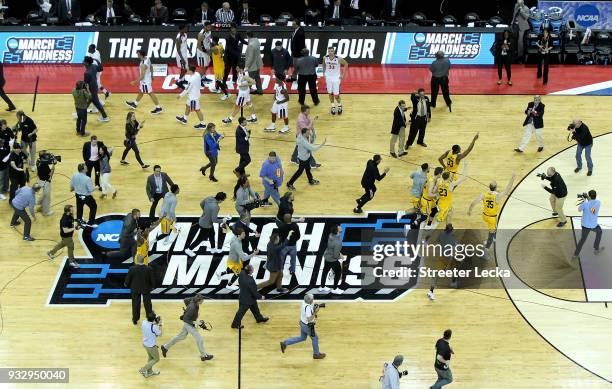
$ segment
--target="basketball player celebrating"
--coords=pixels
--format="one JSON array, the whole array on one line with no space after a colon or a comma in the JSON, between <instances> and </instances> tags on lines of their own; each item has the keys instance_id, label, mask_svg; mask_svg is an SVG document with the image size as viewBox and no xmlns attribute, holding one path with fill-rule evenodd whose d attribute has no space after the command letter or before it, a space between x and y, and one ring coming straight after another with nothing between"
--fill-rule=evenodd
<instances>
[{"instance_id":1,"label":"basketball player celebrating","mask_svg":"<svg viewBox=\"0 0 612 389\"><path fill-rule=\"evenodd\" d=\"M153 91L152 84L152 68L150 59L145 54L145 50L139 50L137 53L140 61L139 66L139 79L131 82L131 85L139 84L139 92L135 101L125 101L126 105L133 109L136 109L144 94L148 94L155 105L155 107L151 112L151 114L160 114L163 110L159 103L159 101Z\"/></svg>"},{"instance_id":2,"label":"basketball player celebrating","mask_svg":"<svg viewBox=\"0 0 612 389\"><path fill-rule=\"evenodd\" d=\"M422 196L421 196L419 204L421 216L419 223L423 221L427 220L426 229L430 228L434 218L438 212L438 209L436 205L437 189L437 185L443 173L443 167L436 167L434 170L434 175L428 179L423 188Z\"/></svg>"},{"instance_id":3,"label":"basketball player celebrating","mask_svg":"<svg viewBox=\"0 0 612 389\"><path fill-rule=\"evenodd\" d=\"M215 36L212 39L213 45L210 50L212 54L212 58L215 81L215 87L217 91L221 90L223 92L223 96L220 97L221 100L226 100L230 97L227 90L227 86L223 80L225 64L223 59L224 51L223 45L219 41L219 37Z\"/></svg>"},{"instance_id":4,"label":"basketball player celebrating","mask_svg":"<svg viewBox=\"0 0 612 389\"><path fill-rule=\"evenodd\" d=\"M192 111L195 112L199 120L198 124L194 125L194 129L203 130L206 128L203 115L200 109L201 85L201 77L200 73L196 72L196 66L190 66L188 72L187 87L176 97L178 99L186 95L188 96L184 116L176 116L176 120L180 123L186 125L188 121L187 118Z\"/></svg>"},{"instance_id":5,"label":"basketball player celebrating","mask_svg":"<svg viewBox=\"0 0 612 389\"><path fill-rule=\"evenodd\" d=\"M188 67L188 62L189 50L187 44L187 39L188 25L179 25L179 32L177 35L175 40L176 44L176 56L177 66L179 67L180 71L179 79L176 83L179 88L184 89L187 82L185 79Z\"/></svg>"},{"instance_id":6,"label":"basketball player celebrating","mask_svg":"<svg viewBox=\"0 0 612 389\"><path fill-rule=\"evenodd\" d=\"M452 146L451 150L448 150L441 155L438 160L446 172L451 173L451 180L455 180L458 173L460 161L467 157L474 147L475 143L479 136L479 133L477 133L468 147L462 154L461 147L456 144Z\"/></svg>"},{"instance_id":7,"label":"basketball player celebrating","mask_svg":"<svg viewBox=\"0 0 612 389\"><path fill-rule=\"evenodd\" d=\"M199 72L202 77L202 87L207 82L212 81L206 77L206 72L209 66L211 58L210 56L210 52L212 40L212 25L210 21L206 21L202 29L198 34L197 39L197 49L196 51L197 63L200 68Z\"/></svg>"},{"instance_id":8,"label":"basketball player celebrating","mask_svg":"<svg viewBox=\"0 0 612 389\"><path fill-rule=\"evenodd\" d=\"M254 107L251 100L250 91L251 86L255 84L255 80L245 74L244 67L242 64L237 66L238 75L236 83L238 92L235 105L230 116L222 120L225 124L231 123L233 119L240 111L242 107L247 106L251 112L251 118L246 120L253 123L257 123L257 119Z\"/></svg>"},{"instance_id":9,"label":"basketball player celebrating","mask_svg":"<svg viewBox=\"0 0 612 389\"><path fill-rule=\"evenodd\" d=\"M266 132L276 132L276 121L277 117L284 119L284 127L279 131L281 134L285 134L290 131L288 113L288 107L289 95L286 87L284 74L276 74L275 77L275 87L274 85L275 99L271 111L272 119L272 123L263 130Z\"/></svg>"},{"instance_id":10,"label":"basketball player celebrating","mask_svg":"<svg viewBox=\"0 0 612 389\"><path fill-rule=\"evenodd\" d=\"M103 93L105 97L105 100L109 98L111 94L109 90L104 87L101 82L101 76L103 69L100 52L96 48L96 44L90 44L88 48L87 56L91 57L97 65L98 70L96 75L99 88Z\"/></svg>"},{"instance_id":11,"label":"basketball player celebrating","mask_svg":"<svg viewBox=\"0 0 612 389\"><path fill-rule=\"evenodd\" d=\"M438 207L437 220L440 222L445 222L445 227L451 225L451 221L454 209L452 205L453 193L457 187L467 179L467 163L463 163L462 177L455 181L451 177L451 173L447 171L443 173L436 186L437 200L437 209Z\"/></svg>"},{"instance_id":12,"label":"basketball player celebrating","mask_svg":"<svg viewBox=\"0 0 612 389\"><path fill-rule=\"evenodd\" d=\"M343 58L336 56L334 47L328 47L328 54L324 57L323 64L323 72L325 76L327 91L328 92L331 105L331 114L336 116L336 109L335 102L337 102L337 112L339 116L343 113L343 109L340 94L340 81L346 77L348 66L348 62ZM342 65L342 73L339 71Z\"/></svg>"},{"instance_id":13,"label":"basketball player celebrating","mask_svg":"<svg viewBox=\"0 0 612 389\"><path fill-rule=\"evenodd\" d=\"M488 235L485 246L489 250L495 239L497 224L497 218L499 211L499 207L502 200L509 192L512 188L516 173L513 172L512 176L505 189L501 192L497 192L497 183L493 180L489 185L489 191L482 194L471 203L468 210L468 215L471 215L472 209L478 202L482 202L483 206L482 220L487 224L488 230ZM489 258L488 252L485 251L485 259Z\"/></svg>"}]
</instances>

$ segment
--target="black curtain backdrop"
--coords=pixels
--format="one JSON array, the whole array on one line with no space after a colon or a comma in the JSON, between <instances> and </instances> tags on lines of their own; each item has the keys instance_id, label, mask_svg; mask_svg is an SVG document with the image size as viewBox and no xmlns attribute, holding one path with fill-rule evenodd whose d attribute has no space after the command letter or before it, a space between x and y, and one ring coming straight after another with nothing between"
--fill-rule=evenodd
<instances>
[{"instance_id":1,"label":"black curtain backdrop","mask_svg":"<svg viewBox=\"0 0 612 389\"><path fill-rule=\"evenodd\" d=\"M487 19L495 14L510 19L515 1L509 0L482 0L478 1L462 0L438 0L430 1L398 0L402 14L407 17L418 11L423 12L429 19L438 20L444 15L452 13L461 23L466 13L475 12L483 19ZM249 6L255 7L258 14L269 14L275 17L285 10L302 19L305 9L304 0L287 0L283 1L263 0L249 0ZM10 8L6 17L14 17L18 19L24 19L27 13L38 8L36 0L5 0L5 4ZM190 18L202 2L198 0L163 0L164 4L172 11L177 8L185 8ZM141 15L147 15L154 1L140 0L115 0L115 4L122 5L125 1L135 13ZM359 0L361 9L375 16L379 15L385 0ZM105 0L81 0L81 11L83 16L92 13L105 4ZM211 0L207 2L211 9L215 10L221 7L223 0ZM228 0L234 12L241 7L241 0ZM525 3L530 7L537 4L537 0L526 0ZM322 3L322 0L310 0L310 3ZM350 0L343 0L343 4L348 7ZM52 4L58 0L51 0Z\"/></svg>"}]
</instances>

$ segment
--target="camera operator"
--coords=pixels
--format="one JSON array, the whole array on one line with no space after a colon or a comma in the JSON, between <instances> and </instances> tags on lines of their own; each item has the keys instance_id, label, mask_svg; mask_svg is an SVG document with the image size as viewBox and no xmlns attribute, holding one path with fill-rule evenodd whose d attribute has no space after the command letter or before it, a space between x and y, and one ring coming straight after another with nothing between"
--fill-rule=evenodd
<instances>
[{"instance_id":1,"label":"camera operator","mask_svg":"<svg viewBox=\"0 0 612 389\"><path fill-rule=\"evenodd\" d=\"M300 336L290 338L280 342L281 352L285 353L287 346L301 342L306 340L309 335L312 341L313 353L313 359L321 359L325 358L326 354L319 351L318 341L318 337L315 331L315 327L317 318L317 314L320 308L324 308L325 304L315 304L313 294L306 294L301 305L300 330Z\"/></svg>"},{"instance_id":2,"label":"camera operator","mask_svg":"<svg viewBox=\"0 0 612 389\"><path fill-rule=\"evenodd\" d=\"M579 255L582 248L591 231L595 232L596 235L594 243L594 254L597 255L604 250L604 246L600 247L600 243L602 235L602 230L598 222L598 216L601 204L600 200L596 200L597 194L595 190L591 190L586 194L582 194L578 196L582 199L577 211L582 212L581 225L581 235L580 240L577 244L572 260L575 261L579 259Z\"/></svg>"},{"instance_id":3,"label":"camera operator","mask_svg":"<svg viewBox=\"0 0 612 389\"><path fill-rule=\"evenodd\" d=\"M250 223L251 215L251 210L260 206L261 202L259 199L259 195L252 190L247 176L240 176L234 188L234 193L235 207L240 217L240 219L245 221L247 225Z\"/></svg>"},{"instance_id":4,"label":"camera operator","mask_svg":"<svg viewBox=\"0 0 612 389\"><path fill-rule=\"evenodd\" d=\"M46 150L39 151L39 156L36 165L38 180L37 184L41 187L42 191L38 204L41 208L41 211L44 216L51 216L53 213L50 208L51 204L51 180L54 174L55 166L58 161L55 156Z\"/></svg>"},{"instance_id":5,"label":"camera operator","mask_svg":"<svg viewBox=\"0 0 612 389\"><path fill-rule=\"evenodd\" d=\"M143 345L147 352L148 359L147 363L138 371L146 378L155 375L159 375L159 371L155 371L152 369L154 365L158 363L160 359L157 343L157 337L162 336L162 328L163 324L160 316L156 316L154 312L147 313L147 318L142 323L141 327L143 338Z\"/></svg>"},{"instance_id":6,"label":"camera operator","mask_svg":"<svg viewBox=\"0 0 612 389\"><path fill-rule=\"evenodd\" d=\"M396 355L392 363L386 362L383 367L383 375L380 379L381 383L381 389L400 389L400 378L408 374L408 371L405 370L400 372L397 368L402 365L404 357L401 355Z\"/></svg>"},{"instance_id":7,"label":"camera operator","mask_svg":"<svg viewBox=\"0 0 612 389\"><path fill-rule=\"evenodd\" d=\"M26 153L22 149L21 145L15 142L12 151L9 156L9 178L10 182L9 191L9 200L13 199L17 190L21 187L25 186L27 181L29 180L29 175L25 164L28 158Z\"/></svg>"},{"instance_id":8,"label":"camera operator","mask_svg":"<svg viewBox=\"0 0 612 389\"><path fill-rule=\"evenodd\" d=\"M31 118L27 116L24 112L20 110L16 115L18 121L14 128L15 128L16 132L21 132L21 146L24 151L27 149L28 150L30 170L33 170L35 166L36 150L37 133L38 131L37 127Z\"/></svg>"},{"instance_id":9,"label":"camera operator","mask_svg":"<svg viewBox=\"0 0 612 389\"><path fill-rule=\"evenodd\" d=\"M75 230L79 228L77 224L75 228L74 221L74 209L72 205L64 205L64 212L60 221L60 232L61 242L57 243L46 255L52 260L55 258L55 254L62 248L67 247L69 264L72 268L80 268L79 264L74 260L74 244L73 237Z\"/></svg>"},{"instance_id":10,"label":"camera operator","mask_svg":"<svg viewBox=\"0 0 612 389\"><path fill-rule=\"evenodd\" d=\"M550 187L548 187L546 183L542 183L542 187L550 194L549 200L553 211L552 215L558 217L558 222L557 227L562 228L567 222L567 221L563 211L564 202L567 195L567 188L565 183L561 176L554 167L548 167L546 174L537 174L541 179L550 181Z\"/></svg>"},{"instance_id":11,"label":"camera operator","mask_svg":"<svg viewBox=\"0 0 612 389\"><path fill-rule=\"evenodd\" d=\"M194 322L198 319L199 307L205 297L201 294L197 294L193 297L184 299L184 303L187 308L184 311L180 318L183 322L183 327L181 331L167 343L161 346L163 356L166 357L169 350L176 343L186 338L187 334L191 334L195 339L200 355L201 361L205 361L213 359L213 355L205 352L203 340Z\"/></svg>"},{"instance_id":12,"label":"camera operator","mask_svg":"<svg viewBox=\"0 0 612 389\"><path fill-rule=\"evenodd\" d=\"M577 166L574 172L577 173L582 169L582 152L584 149L588 169L587 176L592 176L593 164L591 157L591 151L593 144L593 138L588 127L579 119L575 119L568 127L568 131L571 131L571 139L576 140L577 144L576 155L576 160Z\"/></svg>"}]
</instances>

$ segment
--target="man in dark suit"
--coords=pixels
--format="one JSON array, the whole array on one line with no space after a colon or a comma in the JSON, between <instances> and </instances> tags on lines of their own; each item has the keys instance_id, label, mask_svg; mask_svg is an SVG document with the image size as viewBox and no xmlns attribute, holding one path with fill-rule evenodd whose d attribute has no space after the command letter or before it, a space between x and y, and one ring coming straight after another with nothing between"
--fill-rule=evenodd
<instances>
[{"instance_id":1,"label":"man in dark suit","mask_svg":"<svg viewBox=\"0 0 612 389\"><path fill-rule=\"evenodd\" d=\"M132 309L132 321L135 326L138 322L140 317L141 297L147 317L153 312L150 293L155 285L155 279L153 270L149 266L144 264L144 258L138 255L135 259L136 264L130 267L123 285L131 289Z\"/></svg>"},{"instance_id":2,"label":"man in dark suit","mask_svg":"<svg viewBox=\"0 0 612 389\"><path fill-rule=\"evenodd\" d=\"M6 94L4 90L5 81L3 69L3 64L4 63L0 62L0 97L6 102L8 106L7 111L12 111L16 109L15 105L13 103L10 99Z\"/></svg>"},{"instance_id":3,"label":"man in dark suit","mask_svg":"<svg viewBox=\"0 0 612 389\"><path fill-rule=\"evenodd\" d=\"M116 18L123 16L123 13L119 7L119 6L113 4L113 0L106 0L106 4L97 10L96 15L101 22L107 24L116 24Z\"/></svg>"},{"instance_id":4,"label":"man in dark suit","mask_svg":"<svg viewBox=\"0 0 612 389\"><path fill-rule=\"evenodd\" d=\"M237 31L236 24L232 23L230 27L230 34L226 37L226 41L224 55L225 68L224 71L223 83L226 83L231 69L234 82L236 82L238 78L238 73L236 68L240 60L242 51L240 44L248 45L248 43Z\"/></svg>"},{"instance_id":5,"label":"man in dark suit","mask_svg":"<svg viewBox=\"0 0 612 389\"><path fill-rule=\"evenodd\" d=\"M147 178L146 189L147 196L152 204L150 209L149 218L151 220L153 220L155 216L155 213L158 202L162 199L169 190L169 186L174 185L174 183L171 179L166 173L161 171L161 165L154 165L154 173Z\"/></svg>"},{"instance_id":6,"label":"man in dark suit","mask_svg":"<svg viewBox=\"0 0 612 389\"><path fill-rule=\"evenodd\" d=\"M135 235L140 226L140 209L134 209L124 217L122 221L123 223L119 238L119 251L112 251L107 254L107 258L110 260L119 260L123 261L135 255L136 251L136 244Z\"/></svg>"},{"instance_id":7,"label":"man in dark suit","mask_svg":"<svg viewBox=\"0 0 612 389\"><path fill-rule=\"evenodd\" d=\"M333 4L328 7L326 11L326 25L341 25L346 12L345 7L341 2L341 0L334 0Z\"/></svg>"},{"instance_id":8,"label":"man in dark suit","mask_svg":"<svg viewBox=\"0 0 612 389\"><path fill-rule=\"evenodd\" d=\"M207 2L203 2L200 8L196 10L194 15L193 22L195 24L202 24L202 25L207 21L214 22L215 20L214 11L210 10Z\"/></svg>"},{"instance_id":9,"label":"man in dark suit","mask_svg":"<svg viewBox=\"0 0 612 389\"><path fill-rule=\"evenodd\" d=\"M79 21L81 16L80 9L80 4L79 0L56 0L54 7L56 16L58 17L60 24L72 24L76 21Z\"/></svg>"},{"instance_id":10,"label":"man in dark suit","mask_svg":"<svg viewBox=\"0 0 612 389\"><path fill-rule=\"evenodd\" d=\"M237 171L238 172L244 171L244 168L250 164L251 158L249 154L250 144L250 131L247 127L247 120L243 116L238 119L239 124L236 129L235 136L235 151L239 154L240 158L238 167L234 169L234 173L238 175Z\"/></svg>"},{"instance_id":11,"label":"man in dark suit","mask_svg":"<svg viewBox=\"0 0 612 389\"><path fill-rule=\"evenodd\" d=\"M249 6L248 0L242 0L242 7L238 13L238 18L237 20L239 25L250 25L258 23L258 16L256 12L255 8Z\"/></svg>"},{"instance_id":12,"label":"man in dark suit","mask_svg":"<svg viewBox=\"0 0 612 389\"><path fill-rule=\"evenodd\" d=\"M104 146L103 142L97 140L97 136L93 135L90 139L90 141L84 143L82 150L82 156L87 168L87 176L91 177L92 170L96 171L95 172L95 183L96 187L100 187L100 170L99 151L102 146Z\"/></svg>"},{"instance_id":13,"label":"man in dark suit","mask_svg":"<svg viewBox=\"0 0 612 389\"><path fill-rule=\"evenodd\" d=\"M541 101L540 95L536 95L533 102L529 102L525 114L527 115L523 123L524 129L524 133L519 146L514 151L521 153L524 151L532 136L535 134L539 146L537 150L539 152L543 151L544 147L544 142L542 134L543 132L543 118L545 106Z\"/></svg>"},{"instance_id":14,"label":"man in dark suit","mask_svg":"<svg viewBox=\"0 0 612 389\"><path fill-rule=\"evenodd\" d=\"M257 302L258 299L264 299L264 297L258 292L256 283L252 276L253 268L249 263L241 272L239 276L239 284L240 288L239 297L239 306L232 323L230 327L236 329L243 328L241 321L246 311L250 309L254 316L257 323L265 323L270 319L262 315L259 309Z\"/></svg>"},{"instance_id":15,"label":"man in dark suit","mask_svg":"<svg viewBox=\"0 0 612 389\"><path fill-rule=\"evenodd\" d=\"M413 143L418 134L417 144L424 147L428 147L424 142L425 132L427 124L431 119L431 115L430 102L427 96L425 96L425 92L423 88L419 88L417 92L411 94L411 99L413 107L410 117L411 121L408 140L404 149L408 149Z\"/></svg>"},{"instance_id":16,"label":"man in dark suit","mask_svg":"<svg viewBox=\"0 0 612 389\"><path fill-rule=\"evenodd\" d=\"M397 158L407 154L404 149L405 129L407 124L406 117L405 113L407 110L406 104L404 100L400 100L397 107L395 108L393 116L393 120L391 132L390 147L390 155L395 158ZM398 151L399 151L396 155L396 142L399 147Z\"/></svg>"},{"instance_id":17,"label":"man in dark suit","mask_svg":"<svg viewBox=\"0 0 612 389\"><path fill-rule=\"evenodd\" d=\"M383 8L380 15L382 19L387 20L401 19L402 17L403 0L384 0Z\"/></svg>"},{"instance_id":18,"label":"man in dark suit","mask_svg":"<svg viewBox=\"0 0 612 389\"><path fill-rule=\"evenodd\" d=\"M151 6L149 17L157 24L167 23L169 19L169 12L167 7L162 4L162 0L155 0L153 8Z\"/></svg>"},{"instance_id":19,"label":"man in dark suit","mask_svg":"<svg viewBox=\"0 0 612 389\"><path fill-rule=\"evenodd\" d=\"M292 82L297 80L297 76L295 68L295 64L297 59L303 57L303 51L306 47L305 40L305 33L303 27L301 27L298 19L294 19L293 24L294 30L292 34L290 46L291 51L292 61L294 65L293 73L291 77L286 80Z\"/></svg>"}]
</instances>

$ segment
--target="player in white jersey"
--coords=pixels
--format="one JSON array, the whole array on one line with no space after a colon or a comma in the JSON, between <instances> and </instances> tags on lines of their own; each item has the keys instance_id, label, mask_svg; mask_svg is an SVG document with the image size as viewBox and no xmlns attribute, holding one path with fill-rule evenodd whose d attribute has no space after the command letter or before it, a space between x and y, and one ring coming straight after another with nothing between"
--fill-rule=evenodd
<instances>
[{"instance_id":1,"label":"player in white jersey","mask_svg":"<svg viewBox=\"0 0 612 389\"><path fill-rule=\"evenodd\" d=\"M202 29L198 34L197 39L197 49L196 53L198 66L200 67L199 72L202 77L202 84L212 81L206 77L206 72L211 62L210 52L212 45L212 25L210 21L206 21Z\"/></svg>"},{"instance_id":2,"label":"player in white jersey","mask_svg":"<svg viewBox=\"0 0 612 389\"><path fill-rule=\"evenodd\" d=\"M150 112L153 114L160 114L163 110L159 103L159 101L153 91L152 84L152 68L150 59L146 55L145 50L138 50L137 54L140 61L139 66L139 79L132 81L131 84L134 85L139 84L139 92L135 101L125 101L126 105L133 109L136 109L144 94L148 94L151 99L154 103L156 107Z\"/></svg>"},{"instance_id":3,"label":"player in white jersey","mask_svg":"<svg viewBox=\"0 0 612 389\"><path fill-rule=\"evenodd\" d=\"M187 82L185 80L185 75L187 72L188 65L189 51L187 43L187 39L188 25L179 25L179 32L176 37L175 41L176 47L176 56L177 66L179 67L180 71L179 79L176 83L179 88L184 89Z\"/></svg>"},{"instance_id":4,"label":"player in white jersey","mask_svg":"<svg viewBox=\"0 0 612 389\"><path fill-rule=\"evenodd\" d=\"M289 96L285 83L285 74L275 74L275 84L274 88L275 94L275 100L271 109L272 117L272 123L263 130L266 132L276 132L276 121L277 117L284 119L284 127L280 131L281 134L286 134L289 130L288 106Z\"/></svg>"},{"instance_id":5,"label":"player in white jersey","mask_svg":"<svg viewBox=\"0 0 612 389\"><path fill-rule=\"evenodd\" d=\"M253 123L257 123L257 119L254 107L251 100L250 91L251 86L255 84L255 80L247 75L244 70L244 65L237 65L238 77L236 83L238 92L234 108L230 116L222 120L225 124L230 124L237 113L239 113L241 108L247 106L251 112L251 118L246 120Z\"/></svg>"},{"instance_id":6,"label":"player in white jersey","mask_svg":"<svg viewBox=\"0 0 612 389\"><path fill-rule=\"evenodd\" d=\"M335 47L328 47L328 55L325 56L323 60L323 72L325 77L327 89L331 105L331 114L336 115L336 109L335 102L337 102L337 113L342 115L343 109L340 94L340 88L341 80L345 78L348 67L348 62L344 59L335 55ZM342 67L342 73L341 70L341 65Z\"/></svg>"},{"instance_id":7,"label":"player in white jersey","mask_svg":"<svg viewBox=\"0 0 612 389\"><path fill-rule=\"evenodd\" d=\"M182 124L186 125L188 116L189 116L190 112L195 112L200 122L193 127L196 129L204 130L206 126L203 115L200 109L201 85L201 77L200 73L196 72L196 66L190 66L187 75L187 86L177 97L177 99L187 95L187 101L184 115L176 116L176 120Z\"/></svg>"},{"instance_id":8,"label":"player in white jersey","mask_svg":"<svg viewBox=\"0 0 612 389\"><path fill-rule=\"evenodd\" d=\"M108 99L111 94L109 90L104 87L101 82L101 76L103 69L100 52L96 48L96 44L90 44L88 48L87 56L91 57L97 65L98 69L96 76L98 85L100 90L104 93L105 99Z\"/></svg>"}]
</instances>

